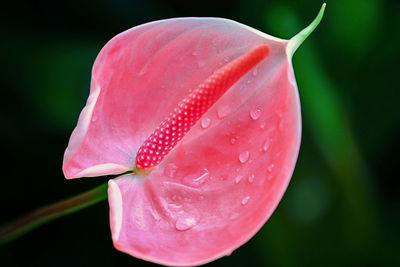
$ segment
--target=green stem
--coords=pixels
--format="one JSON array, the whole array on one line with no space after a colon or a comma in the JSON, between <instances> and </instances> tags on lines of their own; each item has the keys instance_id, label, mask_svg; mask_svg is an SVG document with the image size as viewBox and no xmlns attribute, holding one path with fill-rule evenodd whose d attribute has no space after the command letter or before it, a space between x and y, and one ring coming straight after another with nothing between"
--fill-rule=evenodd
<instances>
[{"instance_id":1,"label":"green stem","mask_svg":"<svg viewBox=\"0 0 400 267\"><path fill-rule=\"evenodd\" d=\"M287 52L290 57L292 57L295 52L298 48L303 42L314 30L319 24L323 16L325 10L326 4L324 2L317 16L308 27L305 28L296 35L289 40L287 47Z\"/></svg>"},{"instance_id":2,"label":"green stem","mask_svg":"<svg viewBox=\"0 0 400 267\"><path fill-rule=\"evenodd\" d=\"M44 224L53 220L93 205L107 198L107 183L105 183L93 189L70 198L45 206L34 211L7 224L0 227L0 246L14 240L34 229Z\"/></svg>"}]
</instances>

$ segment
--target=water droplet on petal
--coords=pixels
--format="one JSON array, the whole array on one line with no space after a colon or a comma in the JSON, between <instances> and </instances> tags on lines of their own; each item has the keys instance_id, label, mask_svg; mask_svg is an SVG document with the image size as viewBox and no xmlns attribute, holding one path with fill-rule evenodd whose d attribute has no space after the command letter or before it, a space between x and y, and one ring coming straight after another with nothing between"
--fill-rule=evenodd
<instances>
[{"instance_id":1,"label":"water droplet on petal","mask_svg":"<svg viewBox=\"0 0 400 267\"><path fill-rule=\"evenodd\" d=\"M203 118L201 122L201 126L204 130L205 129L209 127L211 123L211 119L209 118Z\"/></svg>"},{"instance_id":2,"label":"water droplet on petal","mask_svg":"<svg viewBox=\"0 0 400 267\"><path fill-rule=\"evenodd\" d=\"M218 108L217 112L218 118L222 119L223 118L227 116L231 111L229 107L230 106L222 106Z\"/></svg>"},{"instance_id":3,"label":"water droplet on petal","mask_svg":"<svg viewBox=\"0 0 400 267\"><path fill-rule=\"evenodd\" d=\"M180 231L183 231L188 230L195 226L197 224L196 219L192 217L187 217L183 216L179 218L178 218L175 224L176 229Z\"/></svg>"},{"instance_id":4,"label":"water droplet on petal","mask_svg":"<svg viewBox=\"0 0 400 267\"><path fill-rule=\"evenodd\" d=\"M242 163L244 163L248 161L249 157L249 155L250 155L248 151L246 151L239 154L239 161Z\"/></svg>"},{"instance_id":5,"label":"water droplet on petal","mask_svg":"<svg viewBox=\"0 0 400 267\"><path fill-rule=\"evenodd\" d=\"M265 128L266 124L265 122L264 122L260 124L260 128L263 129Z\"/></svg>"},{"instance_id":6,"label":"water droplet on petal","mask_svg":"<svg viewBox=\"0 0 400 267\"><path fill-rule=\"evenodd\" d=\"M230 143L231 141L231 143L233 146L236 142L236 138L231 138Z\"/></svg>"},{"instance_id":7,"label":"water droplet on petal","mask_svg":"<svg viewBox=\"0 0 400 267\"><path fill-rule=\"evenodd\" d=\"M243 176L239 175L235 178L235 183L237 184L242 180Z\"/></svg>"},{"instance_id":8,"label":"water droplet on petal","mask_svg":"<svg viewBox=\"0 0 400 267\"><path fill-rule=\"evenodd\" d=\"M257 108L253 109L250 112L250 117L254 120L256 120L260 118L261 114L261 110Z\"/></svg>"},{"instance_id":9,"label":"water droplet on petal","mask_svg":"<svg viewBox=\"0 0 400 267\"><path fill-rule=\"evenodd\" d=\"M252 75L255 76L258 74L258 69L255 67L252 72Z\"/></svg>"},{"instance_id":10,"label":"water droplet on petal","mask_svg":"<svg viewBox=\"0 0 400 267\"><path fill-rule=\"evenodd\" d=\"M98 116L92 115L91 122L96 122L98 118L96 117Z\"/></svg>"},{"instance_id":11,"label":"water droplet on petal","mask_svg":"<svg viewBox=\"0 0 400 267\"><path fill-rule=\"evenodd\" d=\"M242 205L246 205L248 202L250 198L250 196L247 196L243 198L241 202Z\"/></svg>"},{"instance_id":12,"label":"water droplet on petal","mask_svg":"<svg viewBox=\"0 0 400 267\"><path fill-rule=\"evenodd\" d=\"M269 172L273 172L272 171L274 167L274 164L270 164L267 168L268 173Z\"/></svg>"},{"instance_id":13,"label":"water droplet on petal","mask_svg":"<svg viewBox=\"0 0 400 267\"><path fill-rule=\"evenodd\" d=\"M256 175L253 174L249 175L248 180L249 183L253 183L255 178L255 176Z\"/></svg>"},{"instance_id":14,"label":"water droplet on petal","mask_svg":"<svg viewBox=\"0 0 400 267\"><path fill-rule=\"evenodd\" d=\"M190 175L185 177L184 180L185 184L189 185L193 187L199 187L203 185L205 183L209 176L209 173L207 169L204 169L204 172L199 175L194 175L196 176Z\"/></svg>"},{"instance_id":15,"label":"water droplet on petal","mask_svg":"<svg viewBox=\"0 0 400 267\"><path fill-rule=\"evenodd\" d=\"M264 144L263 146L263 150L264 152L268 151L269 147L270 147L271 139L267 139Z\"/></svg>"}]
</instances>

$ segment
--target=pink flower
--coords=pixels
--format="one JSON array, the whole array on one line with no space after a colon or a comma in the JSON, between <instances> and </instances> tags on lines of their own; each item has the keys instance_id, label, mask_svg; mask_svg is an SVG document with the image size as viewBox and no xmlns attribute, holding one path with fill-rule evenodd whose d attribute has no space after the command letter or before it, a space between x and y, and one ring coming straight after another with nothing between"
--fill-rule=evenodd
<instances>
[{"instance_id":1,"label":"pink flower","mask_svg":"<svg viewBox=\"0 0 400 267\"><path fill-rule=\"evenodd\" d=\"M165 265L194 265L206 263L230 253L247 241L263 226L278 204L290 180L299 150L301 130L300 103L290 58L299 44L270 36L233 21L213 18L185 18L158 21L142 25L121 33L108 42L97 57L93 69L90 95L65 152L63 170L67 179L134 172L109 181L110 222L113 242L116 248L135 257ZM208 90L212 82L218 90L231 81L220 95L197 116L193 113L197 104L200 89ZM184 129L174 128L176 136L182 132L180 140L171 145L173 123L167 119L179 114L179 110L189 113L174 123L189 121L192 116L194 121ZM153 162L154 168L136 167L138 151L147 141L152 149L139 152L147 163ZM238 74L234 77L225 75L229 64L237 66ZM240 62L256 53L261 53L251 64ZM191 94L195 96L192 104L186 100ZM190 103L184 110L182 102Z\"/></svg>"}]
</instances>

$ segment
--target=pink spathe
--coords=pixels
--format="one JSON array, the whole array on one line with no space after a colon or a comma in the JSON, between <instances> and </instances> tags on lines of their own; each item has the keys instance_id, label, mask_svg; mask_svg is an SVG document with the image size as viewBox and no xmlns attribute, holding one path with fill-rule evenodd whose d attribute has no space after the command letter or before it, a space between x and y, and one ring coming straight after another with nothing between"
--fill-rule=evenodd
<instances>
[{"instance_id":1,"label":"pink spathe","mask_svg":"<svg viewBox=\"0 0 400 267\"><path fill-rule=\"evenodd\" d=\"M291 62L291 54L286 52L288 41L270 36L233 21L214 18L184 18L158 21L135 27L118 35L106 44L98 56L93 68L90 96L73 133L64 157L63 172L68 179L74 178L116 174L135 169L136 156L140 147L161 123L172 113L179 103L216 71L233 60L250 52L259 45L268 45L271 53L232 85L201 117L210 123L203 128L201 118L148 175L125 175L109 181L110 221L113 241L116 248L138 258L166 265L196 265L205 263L229 254L247 241L263 226L278 204L290 180L298 154L301 132L300 104ZM217 115L220 109L228 110L224 116ZM246 179L236 180L240 177L252 177L251 182ZM246 155L246 160L241 159L241 155Z\"/></svg>"}]
</instances>

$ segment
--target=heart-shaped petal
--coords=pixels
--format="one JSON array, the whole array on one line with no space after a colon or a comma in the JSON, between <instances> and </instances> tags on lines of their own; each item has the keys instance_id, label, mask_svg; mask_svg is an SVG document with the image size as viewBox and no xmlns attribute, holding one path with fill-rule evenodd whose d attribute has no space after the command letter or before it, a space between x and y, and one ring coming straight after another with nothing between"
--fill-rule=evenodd
<instances>
[{"instance_id":1,"label":"heart-shaped petal","mask_svg":"<svg viewBox=\"0 0 400 267\"><path fill-rule=\"evenodd\" d=\"M110 221L113 241L116 248L141 259L168 265L193 265L202 264L228 254L251 238L264 224L278 204L288 184L294 168L300 144L301 128L300 103L290 58L299 45L320 21L324 7L313 24L288 41L270 36L233 21L213 18L188 18L163 20L135 27L114 37L101 51L93 67L91 90L87 104L82 112L65 154L63 169L67 178L116 174L131 170L137 173L119 177L109 182ZM189 129L180 128L183 134L176 144L165 144L166 139L149 138L161 134L169 118L176 114L188 97L194 101L184 111L196 106L196 96L201 100L199 91L221 78L223 84L230 85L209 105L198 104L204 108ZM153 151L144 154L138 150L144 144L156 146L159 140L161 149L169 150L158 160L151 161L150 156ZM140 155L148 155L152 168L142 172L142 166L136 166L138 151ZM227 83L231 76L224 75L227 66L239 66L240 75ZM240 66L242 59L250 58L258 54L256 61L245 61L244 67ZM269 53L256 54L261 50ZM185 114L187 119L194 114Z\"/></svg>"}]
</instances>

